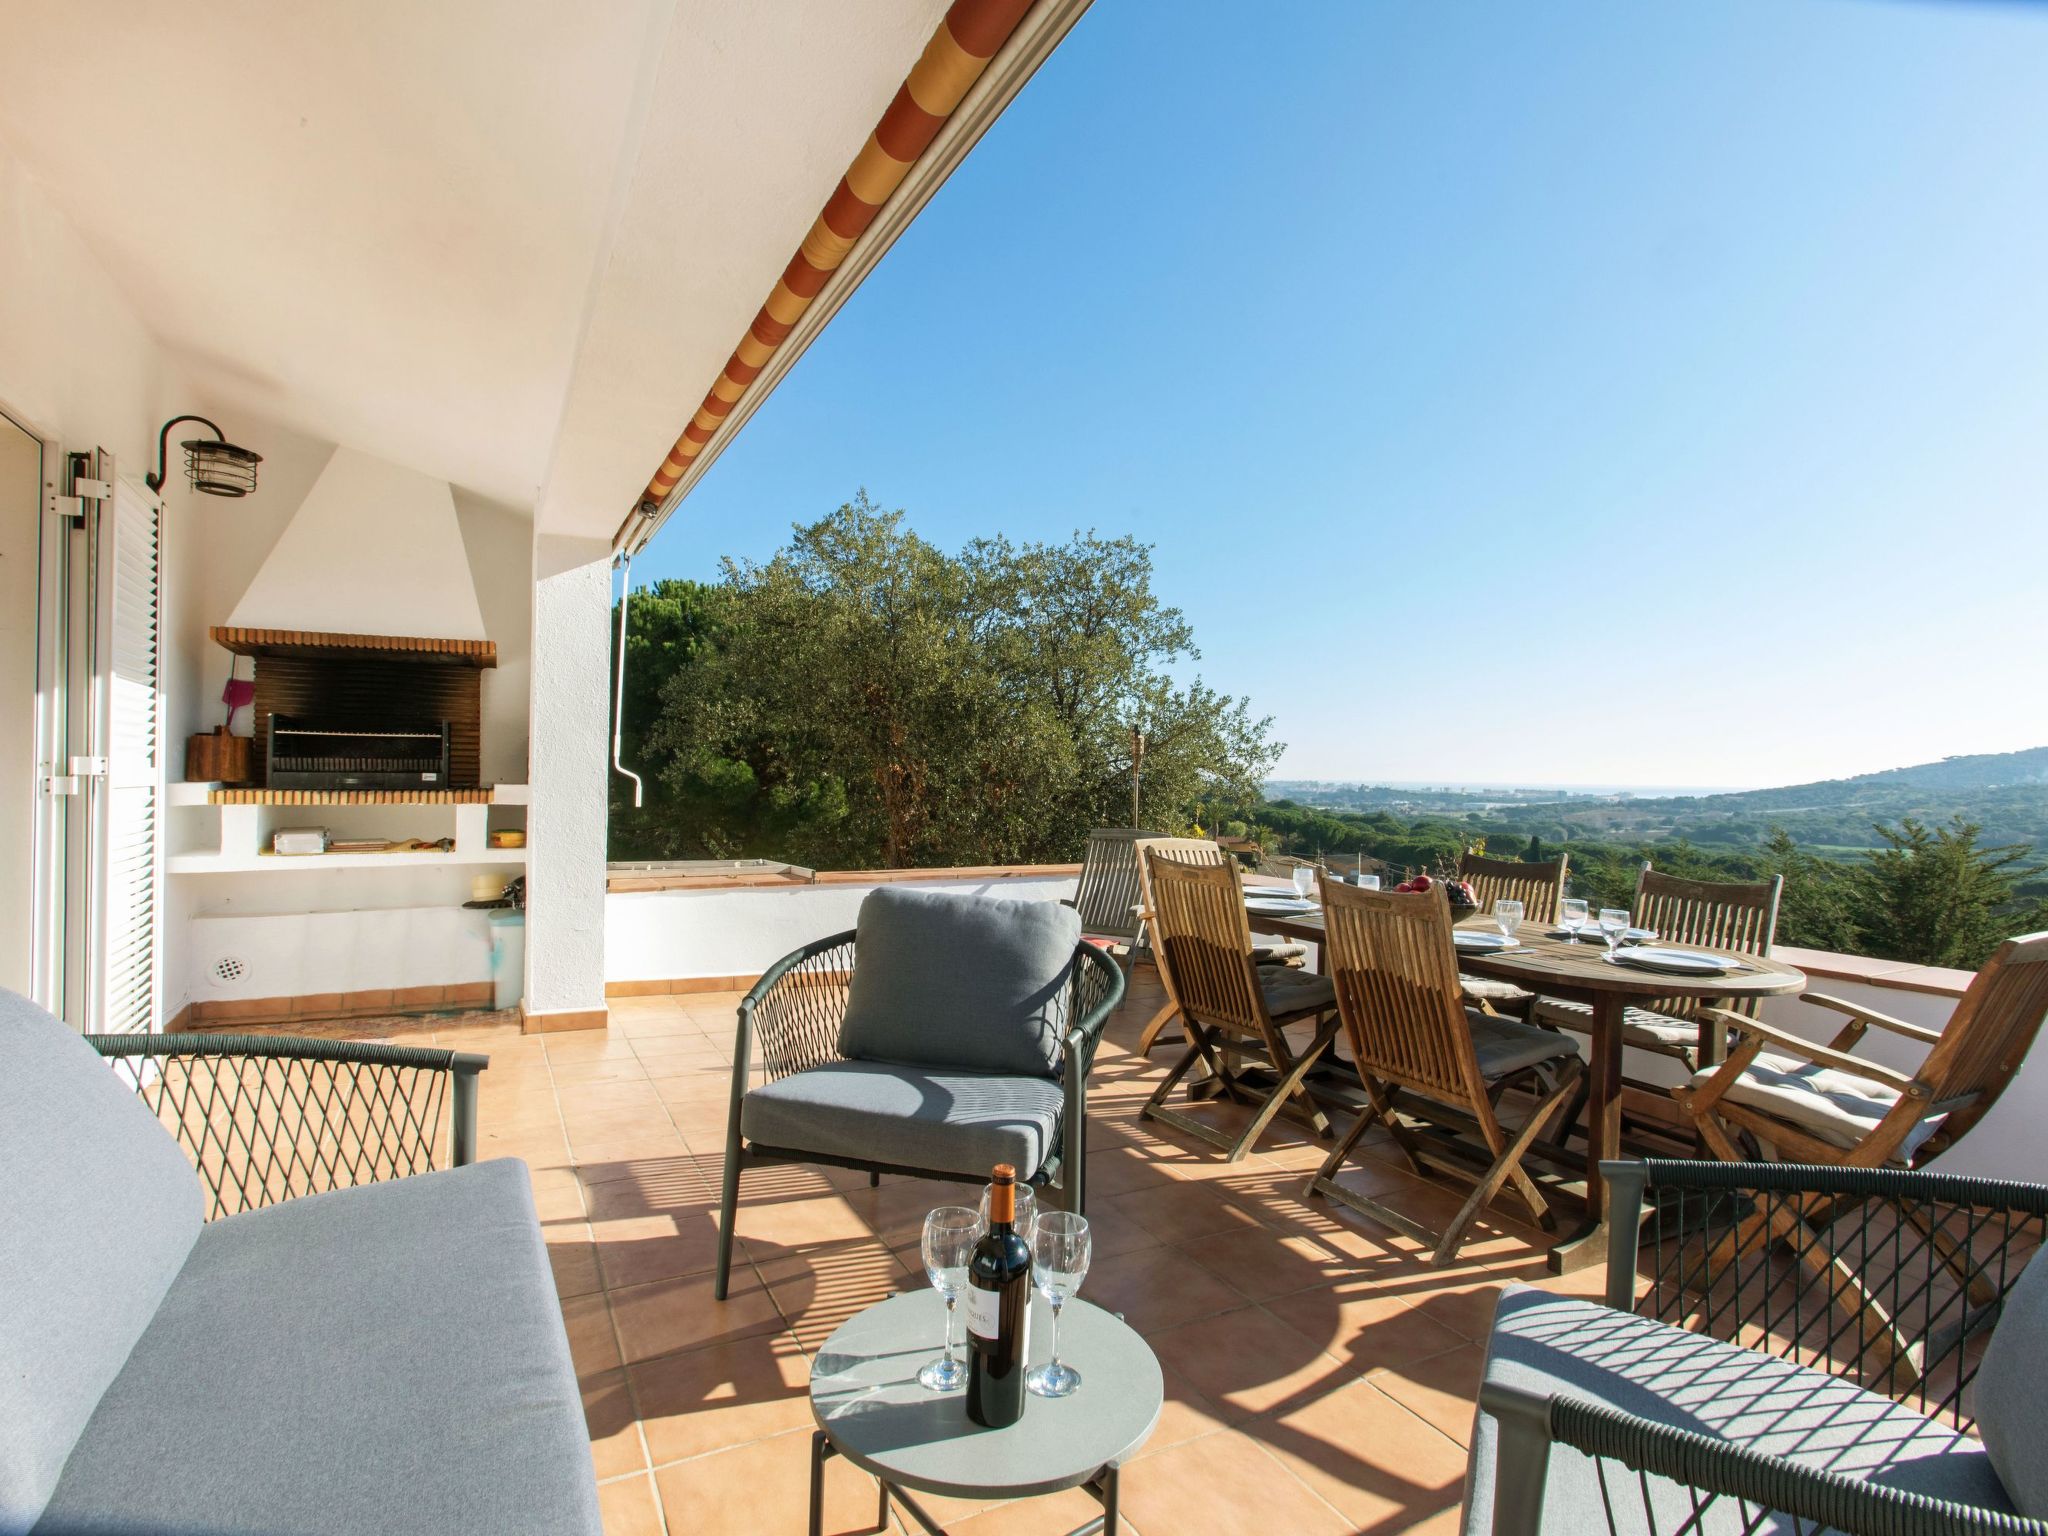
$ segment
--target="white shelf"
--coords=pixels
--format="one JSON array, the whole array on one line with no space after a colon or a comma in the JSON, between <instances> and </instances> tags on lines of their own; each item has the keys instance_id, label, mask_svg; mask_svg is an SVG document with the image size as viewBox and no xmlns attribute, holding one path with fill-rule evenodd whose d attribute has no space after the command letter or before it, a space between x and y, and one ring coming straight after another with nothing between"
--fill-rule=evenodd
<instances>
[{"instance_id":1,"label":"white shelf","mask_svg":"<svg viewBox=\"0 0 2048 1536\"><path fill-rule=\"evenodd\" d=\"M224 787L220 781L172 781L165 785L167 805L182 807L205 807L210 805L209 794ZM490 805L526 805L530 803L530 786L523 784L499 784L491 788ZM429 808L454 802L396 802L388 808L399 810ZM298 803L285 808L301 810L311 810L321 808L316 804Z\"/></svg>"},{"instance_id":2,"label":"white shelf","mask_svg":"<svg viewBox=\"0 0 2048 1536\"><path fill-rule=\"evenodd\" d=\"M165 785L167 804L171 806L205 806L209 804L208 794L223 787L220 781L173 781Z\"/></svg>"},{"instance_id":3,"label":"white shelf","mask_svg":"<svg viewBox=\"0 0 2048 1536\"><path fill-rule=\"evenodd\" d=\"M356 869L409 869L427 867L523 866L526 861L526 849L486 849L474 853L452 852L352 852L315 855L233 854L215 852L174 854L167 856L166 869L173 874L276 872L300 873L323 870Z\"/></svg>"}]
</instances>

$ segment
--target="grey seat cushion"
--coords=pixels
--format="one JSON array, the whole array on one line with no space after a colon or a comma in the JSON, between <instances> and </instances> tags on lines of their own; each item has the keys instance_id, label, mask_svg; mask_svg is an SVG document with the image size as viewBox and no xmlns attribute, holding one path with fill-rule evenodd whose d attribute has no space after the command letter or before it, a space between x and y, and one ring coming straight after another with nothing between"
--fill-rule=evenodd
<instances>
[{"instance_id":1,"label":"grey seat cushion","mask_svg":"<svg viewBox=\"0 0 2048 1536\"><path fill-rule=\"evenodd\" d=\"M1845 1148L1855 1147L1897 1103L1898 1093L1886 1085L1842 1070L1810 1063L1793 1056L1763 1052L1745 1070L1725 1095L1726 1100L1786 1121L1831 1144ZM1924 1117L1908 1132L1895 1157L1905 1161L1941 1125L1942 1115ZM1721 1069L1710 1066L1695 1073L1691 1083L1701 1085Z\"/></svg>"},{"instance_id":2,"label":"grey seat cushion","mask_svg":"<svg viewBox=\"0 0 2048 1536\"><path fill-rule=\"evenodd\" d=\"M1575 1058L1578 1054L1574 1043L1555 1032L1510 1019L1488 1015L1470 1007L1466 1011L1481 1074L1490 1081L1548 1062Z\"/></svg>"},{"instance_id":3,"label":"grey seat cushion","mask_svg":"<svg viewBox=\"0 0 2048 1536\"><path fill-rule=\"evenodd\" d=\"M1048 1074L1058 1067L1081 928L1078 912L1056 902L968 896L951 892L882 887L863 899L857 923L854 971L839 1037L840 1055L852 1059L974 1071Z\"/></svg>"},{"instance_id":4,"label":"grey seat cushion","mask_svg":"<svg viewBox=\"0 0 2048 1536\"><path fill-rule=\"evenodd\" d=\"M1269 1015L1275 1019L1336 1006L1334 988L1328 978L1302 970L1280 967L1264 967L1258 971L1258 981Z\"/></svg>"},{"instance_id":5,"label":"grey seat cushion","mask_svg":"<svg viewBox=\"0 0 2048 1536\"><path fill-rule=\"evenodd\" d=\"M148 1531L314 1536L366 1533L598 1533L593 1467L578 1387L524 1165L504 1160L306 1197L209 1224L64 1469L37 1536Z\"/></svg>"},{"instance_id":6,"label":"grey seat cushion","mask_svg":"<svg viewBox=\"0 0 2048 1536\"><path fill-rule=\"evenodd\" d=\"M78 1034L23 997L0 990L0 1284L0 1532L33 1526L103 1391L114 1381L200 1236L204 1191L182 1151L117 1073Z\"/></svg>"},{"instance_id":7,"label":"grey seat cushion","mask_svg":"<svg viewBox=\"0 0 2048 1536\"><path fill-rule=\"evenodd\" d=\"M1982 1445L1886 1398L1775 1357L1580 1300L1512 1286L1498 1304L1485 1367L1486 1379L1548 1396L1568 1396L1734 1443L1849 1478L2007 1513L2013 1509ZM1674 1531L1685 1528L1692 1506L1687 1490L1661 1479L1649 1479L1655 1524L1644 1521L1642 1486L1632 1474L1608 1472L1616 1524L1610 1528L1595 1462L1568 1447L1552 1446L1542 1516L1544 1530ZM1496 1421L1481 1411L1474 1426L1463 1526L1468 1536L1490 1536L1499 1439ZM1718 1501L1697 1529L1711 1534L1739 1528L1738 1512L1730 1501Z\"/></svg>"},{"instance_id":8,"label":"grey seat cushion","mask_svg":"<svg viewBox=\"0 0 2048 1536\"><path fill-rule=\"evenodd\" d=\"M2048 1519L2048 1458L2043 1457L2042 1425L2048 1422L2048 1259L2038 1253L2005 1297L1997 1325L1986 1348L1975 1384L1975 1407L1979 1433L2002 1482L2020 1511L2035 1520Z\"/></svg>"},{"instance_id":9,"label":"grey seat cushion","mask_svg":"<svg viewBox=\"0 0 2048 1536\"><path fill-rule=\"evenodd\" d=\"M883 1063L847 1061L812 1067L750 1091L742 1102L742 1132L749 1141L787 1150L984 1179L995 1163L1011 1163L1025 1178L1041 1170L1053 1146L1063 1104L1062 1084L1049 1078L930 1070Z\"/></svg>"},{"instance_id":10,"label":"grey seat cushion","mask_svg":"<svg viewBox=\"0 0 2048 1536\"><path fill-rule=\"evenodd\" d=\"M1643 1008L1628 1005L1624 1010L1623 1029L1624 1043L1650 1049L1697 1049L1699 1037L1698 1022ZM1584 1031L1591 1030L1593 1009L1586 1002L1546 997L1539 998L1534 1009L1535 1018L1562 1028Z\"/></svg>"}]
</instances>

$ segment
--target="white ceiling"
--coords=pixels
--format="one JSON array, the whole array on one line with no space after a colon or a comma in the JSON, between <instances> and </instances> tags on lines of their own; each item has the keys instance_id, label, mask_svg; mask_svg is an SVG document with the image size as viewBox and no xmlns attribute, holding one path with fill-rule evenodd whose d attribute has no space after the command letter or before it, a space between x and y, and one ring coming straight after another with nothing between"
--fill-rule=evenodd
<instances>
[{"instance_id":1,"label":"white ceiling","mask_svg":"<svg viewBox=\"0 0 2048 1536\"><path fill-rule=\"evenodd\" d=\"M944 12L944 0L602 0L354 0L337 6L254 0L11 0L0 8L0 56L10 60L0 133L65 211L213 408L276 420L540 513L551 532L609 538L685 422Z\"/></svg>"}]
</instances>

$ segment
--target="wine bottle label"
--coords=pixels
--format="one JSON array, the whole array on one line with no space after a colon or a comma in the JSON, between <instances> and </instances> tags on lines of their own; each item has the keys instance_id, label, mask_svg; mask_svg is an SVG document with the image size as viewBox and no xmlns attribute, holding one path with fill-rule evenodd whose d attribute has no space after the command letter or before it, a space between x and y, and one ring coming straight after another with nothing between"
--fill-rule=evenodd
<instances>
[{"instance_id":1,"label":"wine bottle label","mask_svg":"<svg viewBox=\"0 0 2048 1536\"><path fill-rule=\"evenodd\" d=\"M1000 1292L969 1285L966 1292L967 1310L966 1328L971 1335L991 1341L998 1340L1000 1332Z\"/></svg>"}]
</instances>

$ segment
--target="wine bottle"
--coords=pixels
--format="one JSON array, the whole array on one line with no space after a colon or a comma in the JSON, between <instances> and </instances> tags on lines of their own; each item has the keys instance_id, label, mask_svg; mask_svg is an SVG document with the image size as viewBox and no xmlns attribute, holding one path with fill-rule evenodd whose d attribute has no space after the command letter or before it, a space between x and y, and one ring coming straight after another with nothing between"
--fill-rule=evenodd
<instances>
[{"instance_id":1,"label":"wine bottle","mask_svg":"<svg viewBox=\"0 0 2048 1536\"><path fill-rule=\"evenodd\" d=\"M1015 1231L1015 1169L1007 1163L994 1167L989 1204L989 1229L978 1241L970 1261L965 1295L970 1352L966 1410L971 1421L984 1427L1003 1428L1018 1422L1025 1409L1031 1290L1031 1255L1029 1246Z\"/></svg>"}]
</instances>

